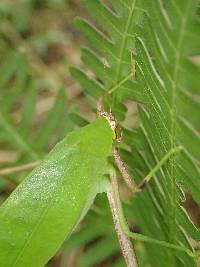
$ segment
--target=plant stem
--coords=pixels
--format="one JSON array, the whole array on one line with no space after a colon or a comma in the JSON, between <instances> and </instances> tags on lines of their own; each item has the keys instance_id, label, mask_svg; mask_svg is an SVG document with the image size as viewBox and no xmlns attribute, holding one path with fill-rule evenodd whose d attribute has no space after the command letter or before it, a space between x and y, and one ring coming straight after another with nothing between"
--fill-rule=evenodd
<instances>
[{"instance_id":1,"label":"plant stem","mask_svg":"<svg viewBox=\"0 0 200 267\"><path fill-rule=\"evenodd\" d=\"M133 74L132 70L131 73L130 73L124 78L111 88L109 89L108 94L111 94L115 91L122 85L127 81L130 79Z\"/></svg>"},{"instance_id":2,"label":"plant stem","mask_svg":"<svg viewBox=\"0 0 200 267\"><path fill-rule=\"evenodd\" d=\"M111 175L111 185L112 189L111 188L109 192L112 190L112 196L115 205L115 209L111 208L115 225L116 228L116 223L114 217L114 216L120 221L116 222L121 224L118 226L123 232L125 234L126 238L129 237L135 240L138 240L144 242L155 244L166 248L173 249L187 253L190 257L195 258L199 257L196 253L192 251L185 247L171 243L164 241L155 239L138 233L135 233L131 232L128 225L125 217L124 214L120 199L115 171L112 167L110 171ZM171 154L170 155L174 153L174 151L172 151L167 154ZM109 199L109 203L111 207L111 204ZM135 258L135 253L134 256Z\"/></svg>"},{"instance_id":3,"label":"plant stem","mask_svg":"<svg viewBox=\"0 0 200 267\"><path fill-rule=\"evenodd\" d=\"M157 164L150 172L140 183L138 186L139 189L143 189L148 183L155 174L162 166L170 157L171 156L178 153L183 150L183 147L182 146L178 146L173 148L157 163Z\"/></svg>"},{"instance_id":4,"label":"plant stem","mask_svg":"<svg viewBox=\"0 0 200 267\"><path fill-rule=\"evenodd\" d=\"M133 249L131 242L129 238L124 231L121 224L120 219L120 213L118 209L119 207L118 198L116 193L118 190L117 182L116 177L114 173L112 173L111 176L111 182L112 184L107 191L107 195L112 214L113 219L116 231L119 241L122 253L124 257L127 267L136 267L138 266L134 250Z\"/></svg>"},{"instance_id":5,"label":"plant stem","mask_svg":"<svg viewBox=\"0 0 200 267\"><path fill-rule=\"evenodd\" d=\"M17 166L5 168L4 169L0 169L0 176L7 175L17 172L24 171L31 169L37 166L41 161L39 160L37 161L36 161L25 164Z\"/></svg>"},{"instance_id":6,"label":"plant stem","mask_svg":"<svg viewBox=\"0 0 200 267\"><path fill-rule=\"evenodd\" d=\"M113 155L117 166L126 184L132 192L137 192L138 190L137 191L137 186L134 181L133 181L130 173L129 172L128 167L122 159L118 148L114 148L113 151Z\"/></svg>"}]
</instances>

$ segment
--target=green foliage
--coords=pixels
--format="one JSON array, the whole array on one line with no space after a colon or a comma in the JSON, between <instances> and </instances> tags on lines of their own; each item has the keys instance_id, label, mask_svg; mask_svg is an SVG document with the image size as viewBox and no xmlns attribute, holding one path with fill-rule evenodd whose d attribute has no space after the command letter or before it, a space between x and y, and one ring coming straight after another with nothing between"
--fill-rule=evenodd
<instances>
[{"instance_id":1,"label":"green foliage","mask_svg":"<svg viewBox=\"0 0 200 267\"><path fill-rule=\"evenodd\" d=\"M93 98L97 98L105 88L110 91L115 90L114 96L111 102L113 112L119 121L123 119L126 108L122 101L128 98L128 93L123 94L122 92L131 90L132 86L132 82L129 79L133 73L132 55L134 44L134 40L133 36L135 32L136 23L141 12L136 9L135 1L131 3L129 12L121 3L111 3L116 10L116 14L99 1L85 1L86 7L90 12L98 21L98 22L105 31L104 33L98 30L92 25L85 20L78 17L75 22L76 27L86 36L95 49L93 52L85 47L82 51L82 59L85 64L96 76L100 80L104 82L104 85L101 84L94 80L89 79L88 77L84 77L84 73L77 69L72 68L72 75L76 77L83 86L90 94ZM101 57L105 58L106 63L109 67L104 68L104 63Z\"/></svg>"},{"instance_id":2,"label":"green foliage","mask_svg":"<svg viewBox=\"0 0 200 267\"><path fill-rule=\"evenodd\" d=\"M0 265L3 266L36 267L43 266L54 254L66 237L70 235L73 230L83 217L90 207L97 193L101 191L103 180L103 176L106 172L107 164L107 156L111 155L112 147L113 132L106 118L101 118L89 125L72 132L58 144L54 148L43 162L25 179L2 205L0 209Z\"/></svg>"},{"instance_id":3,"label":"green foliage","mask_svg":"<svg viewBox=\"0 0 200 267\"><path fill-rule=\"evenodd\" d=\"M186 78L183 73L189 73L193 77L197 77L200 68L192 62L192 56L197 55L200 51L198 45L199 43L200 25L196 15L197 1L168 2L166 6L156 1L151 5L145 5L147 11L144 15L143 22L139 25L137 30L136 47L137 54L136 63L136 69L137 81L140 87L143 88L144 100L147 104L147 109L141 108L139 109L142 126L138 133L139 137L143 139L143 147L135 145L136 151L143 151L148 146L143 155L140 154L139 164L142 166L145 162L147 169L152 168L155 164L170 148L180 144L185 148L185 151L175 158L171 159L155 179L149 190L147 198L142 200L138 197L133 204L137 214L136 218L144 233L155 237L159 239L164 239L174 243L179 243L191 247L188 235L192 236L195 240L200 240L200 232L192 224L181 205L182 199L184 198L182 190L191 194L194 200L200 204L200 177L199 168L195 161L199 159L199 154L195 148L199 146L200 142L198 131L199 127L197 120L200 105L197 96L199 93L196 89L197 85L194 79ZM196 266L195 262L185 255L173 254L162 250L159 254L165 256L165 260L166 266ZM158 223L150 227L150 222L146 223L149 215L141 212L141 202L146 203L152 203L152 209L156 210L152 214L152 220ZM149 256L149 262L155 266L161 266L161 258L157 258L158 248L149 249L149 245L147 249Z\"/></svg>"},{"instance_id":4,"label":"green foliage","mask_svg":"<svg viewBox=\"0 0 200 267\"><path fill-rule=\"evenodd\" d=\"M196 14L197 10L197 1L134 1L125 0L119 1L110 1L108 6L99 1L86 0L85 4L91 15L93 15L98 23L99 29L85 20L78 18L75 23L78 28L87 38L93 49L82 48L82 59L86 67L90 69L94 75L92 79L85 74L81 69L71 68L71 73L82 85L94 100L105 90L112 93L108 101L112 105L112 109L117 118L123 120L126 109L120 105L127 99L136 101L138 105L139 116L141 126L135 131L124 129L124 141L131 151L122 150L123 155L137 181L150 171L163 156L173 147L181 144L184 148L184 152L170 159L168 163L164 165L144 192L134 196L129 204L129 219L134 221L140 227L140 232L157 239L166 241L192 248L189 236L196 240L200 240L200 231L192 223L182 205L185 198L184 192L188 192L196 202L200 204L200 175L198 166L200 141L199 136L199 95L198 80L200 68L194 61L196 55L199 55L199 39L200 33L199 20ZM182 253L173 252L151 244L143 244L145 248L145 254L138 251L138 256L142 267L147 262L152 266L196 266L196 260ZM135 76L136 80L131 78Z\"/></svg>"},{"instance_id":5,"label":"green foliage","mask_svg":"<svg viewBox=\"0 0 200 267\"><path fill-rule=\"evenodd\" d=\"M66 98L64 90L61 88L58 93L54 104L44 119L42 125L34 131L33 131L36 108L36 102L39 92L37 88L37 80L30 76L27 70L29 67L26 54L21 52L14 52L9 55L9 57L3 65L0 72L0 85L1 89L0 110L0 124L2 139L1 137L1 142L8 143L17 148L20 153L20 156L27 157L27 159L36 159L40 158L48 144L51 142L53 136L55 140L59 140L61 133L58 131L60 122L57 118L63 117L64 111L66 114ZM12 119L9 115L15 105L19 103L22 105L20 121L17 125L14 119ZM12 78L12 83L10 87L10 81ZM36 139L38 143L34 143ZM69 130L71 129L69 124ZM66 131L66 126L64 125Z\"/></svg>"},{"instance_id":6,"label":"green foliage","mask_svg":"<svg viewBox=\"0 0 200 267\"><path fill-rule=\"evenodd\" d=\"M105 97L105 109L111 108L123 131L123 142L120 146L121 153L135 179L138 183L171 148L180 144L185 150L169 160L154 177L149 186L141 193L130 197L123 205L129 222L134 230L151 237L186 247L190 250L194 251L193 240L200 241L200 232L190 219L184 207L185 193L190 194L196 202L200 203L199 144L199 88L198 83L200 71L199 66L199 34L198 1L192 0L175 1L111 0L107 1L93 0L84 0L85 6L96 22L93 24L82 18L75 19L75 25L89 41L89 47L82 48L81 57L83 64L82 68L70 67L71 73L81 84L91 105L91 110L96 110L97 99L107 91L110 95ZM105 172L105 167L94 153L94 147L105 149L103 159L110 153L111 139L110 127L105 136L95 123L70 134L71 138L77 144L79 138L84 140L84 153L79 146L73 147L66 138L49 154L40 167L33 171L2 206L0 229L1 235L0 247L1 265L5 266L15 261L15 266L38 266L48 260L64 240L64 236L71 232L83 212L83 202L87 210L90 205L85 202L93 185L97 189L99 181L91 179ZM55 31L35 34L25 40L21 37L28 33L29 18L32 11L49 6L62 9L65 5L64 0L56 1L52 0L42 1L32 0L24 2L20 1L17 9L7 4L0 3L0 19L6 18L6 25L16 25L18 33L13 39L20 40L19 44L26 52L10 52L10 48L19 43L10 44L10 28L2 27L2 34L5 38L0 40L2 57L6 62L0 70L0 86L1 90L0 107L0 141L2 146L17 150L18 154L16 164L42 158L51 147L76 125L83 127L89 122L85 118L76 113L74 106L66 112L66 99L64 88L59 90L54 104L38 126L35 120L37 113L37 102L41 95L41 81L32 76L32 71L27 61L27 47L35 48L43 56L51 43L66 41L66 35ZM109 266L124 266L106 198L103 194L99 195L83 223L76 229L71 238L64 242L61 250L69 252L73 249L85 248L78 260L78 266L89 267L105 263ZM188 267L196 266L196 260L183 252L178 252L153 244L134 241L140 267L144 266L163 267ZM126 117L130 101L137 103L139 127L126 129ZM72 205L76 200L78 209L73 211L74 218L69 219L66 210L72 210ZM77 184L82 182L78 176L83 176L83 170L88 178L87 184L81 184L81 191ZM73 175L62 173L64 168L69 165L74 168ZM39 183L30 183L41 170L46 171L39 178ZM19 104L21 113L17 120L13 115L13 111ZM2 192L9 180L4 183L0 180L0 188ZM48 175L54 167L59 173ZM65 198L70 186L71 198ZM94 133L89 134L88 127L92 127ZM17 182L15 176L11 174L11 180ZM20 210L12 205L14 200ZM96 189L91 198L96 196ZM81 169L75 167L76 162ZM35 253L43 256L35 257Z\"/></svg>"},{"instance_id":7,"label":"green foliage","mask_svg":"<svg viewBox=\"0 0 200 267\"><path fill-rule=\"evenodd\" d=\"M28 142L24 140L23 136L16 130L16 128L11 119L8 115L10 111L15 103L21 92L25 87L27 83L27 69L26 71L27 65L26 58L25 54L18 52L20 53L11 53L5 64L2 67L1 71L0 84L1 89L2 87L1 96L0 121L1 130L4 135L3 137L11 144L17 148L22 153L28 153L31 158L37 158L37 154ZM13 82L12 86L10 90L6 90L11 78L13 78ZM30 100L33 104L34 98L31 97ZM30 120L29 124L32 121ZM30 115L32 114L27 114Z\"/></svg>"}]
</instances>

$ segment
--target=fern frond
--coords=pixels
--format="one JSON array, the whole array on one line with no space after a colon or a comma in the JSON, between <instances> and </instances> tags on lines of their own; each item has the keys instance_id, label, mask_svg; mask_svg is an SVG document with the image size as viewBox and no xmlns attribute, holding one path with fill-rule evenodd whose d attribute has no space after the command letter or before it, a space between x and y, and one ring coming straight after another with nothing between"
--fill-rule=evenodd
<instances>
[{"instance_id":1,"label":"fern frond","mask_svg":"<svg viewBox=\"0 0 200 267\"><path fill-rule=\"evenodd\" d=\"M196 16L196 1L168 1L167 3L163 1L154 1L145 4L144 8L146 9L142 23L138 27L137 31L136 46L137 55L136 62L136 72L137 80L140 89L143 88L144 100L148 99L145 110L141 105L139 110L142 125L141 129L138 133L141 137L146 145L142 148L135 145L140 152L140 161L141 167L145 163L147 171L155 165L170 148L181 145L185 148L184 152L169 161L156 176L154 181L145 193L146 197L138 197L138 201L133 202L134 211L138 210L137 218L145 234L153 235L159 239L163 238L171 242L182 244L191 248L191 245L186 232L195 239L199 240L200 234L199 230L192 224L182 207L180 206L184 197L182 190L183 189L191 194L194 200L200 203L200 176L198 163L199 157L199 153L200 137L198 132L199 128L199 116L200 104L197 97L198 93L195 77L199 71L199 67L194 63L191 57L199 54L200 48L193 45L193 41L198 39L200 32L199 22ZM165 253L165 262L166 266L195 266L195 262L184 255L170 253L167 258ZM158 251L148 248L153 266L160 266L161 262L156 257ZM151 215L153 224L150 228L149 212L141 211L141 203L147 203L154 206L148 208L148 211L152 210ZM187 73L188 80L182 74ZM194 68L197 72L192 72ZM189 79L190 75L194 79ZM142 154L142 150L146 153Z\"/></svg>"},{"instance_id":2,"label":"fern frond","mask_svg":"<svg viewBox=\"0 0 200 267\"><path fill-rule=\"evenodd\" d=\"M82 58L83 62L88 69L93 72L93 83L90 78L86 78L81 71L73 67L71 70L72 75L76 78L91 96L96 100L102 93L102 89L107 91L112 92L112 102L111 104L113 112L119 120L123 120L127 109L121 100L131 98L141 100L140 92L136 91L134 96L128 92L130 89L133 82L129 79L134 75L132 56L134 52L134 35L136 22L141 11L137 9L140 1L128 1L125 5L122 0L117 3L111 0L112 9L100 1L85 0L85 4L90 14L92 14L97 21L99 26L99 29L84 19L78 17L75 21L76 26L87 38L92 46L92 50L86 48L82 49ZM104 85L98 85L96 80L97 79ZM99 91L99 93L94 94L95 91Z\"/></svg>"},{"instance_id":3,"label":"fern frond","mask_svg":"<svg viewBox=\"0 0 200 267\"><path fill-rule=\"evenodd\" d=\"M182 145L185 151L171 158L155 176L146 190L132 199L129 207L132 212L128 216L136 221L142 233L149 236L187 247L193 251L191 237L196 240L200 240L200 231L192 222L183 207L186 192L192 195L193 199L199 203L200 199L199 147L200 143L199 128L199 112L200 108L198 79L200 72L199 65L195 63L195 58L199 53L200 29L197 14L197 1L193 0L175 1L135 1L125 0L115 1L110 0L107 5L100 1L86 0L86 7L95 18L98 23L98 28L87 21L79 18L75 22L80 31L86 36L92 46L92 50L87 48L82 49L82 60L86 68L92 71L93 75L89 77L84 71L76 68L71 68L72 75L80 82L90 96L96 100L105 90L112 93L112 109L116 117L122 121L124 120L126 109L122 103L128 99L137 102L141 125L137 130L129 129L124 129L124 142L132 149L131 153L122 149L123 156L130 168L136 180L140 181L170 149L178 145ZM152 266L158 267L163 266L196 266L196 260L183 253L178 253L151 244L145 245L146 251L139 259L141 266L145 266L146 261Z\"/></svg>"}]
</instances>

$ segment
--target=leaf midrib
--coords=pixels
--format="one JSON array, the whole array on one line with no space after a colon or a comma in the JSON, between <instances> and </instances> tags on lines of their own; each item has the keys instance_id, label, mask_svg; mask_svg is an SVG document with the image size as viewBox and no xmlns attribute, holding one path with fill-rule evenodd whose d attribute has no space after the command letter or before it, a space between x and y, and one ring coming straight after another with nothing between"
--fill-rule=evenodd
<instances>
[{"instance_id":1,"label":"leaf midrib","mask_svg":"<svg viewBox=\"0 0 200 267\"><path fill-rule=\"evenodd\" d=\"M117 68L115 82L116 84L119 80L119 78L121 70L122 64L121 64L123 57L126 45L127 37L128 39L128 34L129 30L133 15L135 9L135 5L136 1L135 0L132 4L128 18L125 28L125 32L122 39L120 50L119 58L119 62L117 66Z\"/></svg>"},{"instance_id":2,"label":"leaf midrib","mask_svg":"<svg viewBox=\"0 0 200 267\"><path fill-rule=\"evenodd\" d=\"M176 102L177 104L178 81L179 83L178 77L178 73L180 69L180 65L182 52L184 38L186 30L186 24L190 13L190 9L189 7L190 3L189 0L186 9L185 16L182 16L181 26L180 29L180 33L176 49L175 58L175 64L174 71L173 75L174 79L172 79L172 97L171 101L172 105L171 118L171 131L170 129L171 135L171 148L175 147L176 143L176 135L177 113L177 107ZM175 238L176 224L176 206L175 204L177 199L176 190L175 166L175 160L173 157L170 162L170 174L172 179L171 188L171 214L170 219L171 217L169 228L169 238L171 242L174 242Z\"/></svg>"}]
</instances>

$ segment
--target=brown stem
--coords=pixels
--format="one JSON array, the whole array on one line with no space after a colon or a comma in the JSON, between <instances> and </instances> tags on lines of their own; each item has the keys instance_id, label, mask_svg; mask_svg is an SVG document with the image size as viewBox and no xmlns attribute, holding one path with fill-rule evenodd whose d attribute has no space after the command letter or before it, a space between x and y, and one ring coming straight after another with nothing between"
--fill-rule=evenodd
<instances>
[{"instance_id":1,"label":"brown stem","mask_svg":"<svg viewBox=\"0 0 200 267\"><path fill-rule=\"evenodd\" d=\"M119 242L123 256L125 260L127 267L138 267L138 266L134 250L133 249L131 242L129 238L124 232L121 225L120 220L119 210L117 196L116 198L115 191L119 189L118 188L117 181L115 175L113 174L111 178L112 183L112 187L108 189L107 194L108 199L111 210L114 223L116 232L119 240Z\"/></svg>"},{"instance_id":2,"label":"brown stem","mask_svg":"<svg viewBox=\"0 0 200 267\"><path fill-rule=\"evenodd\" d=\"M113 153L114 158L117 166L125 182L129 188L132 192L139 192L140 190L137 185L136 185L132 179L131 175L130 174L127 166L122 159L118 148L114 148Z\"/></svg>"}]
</instances>

